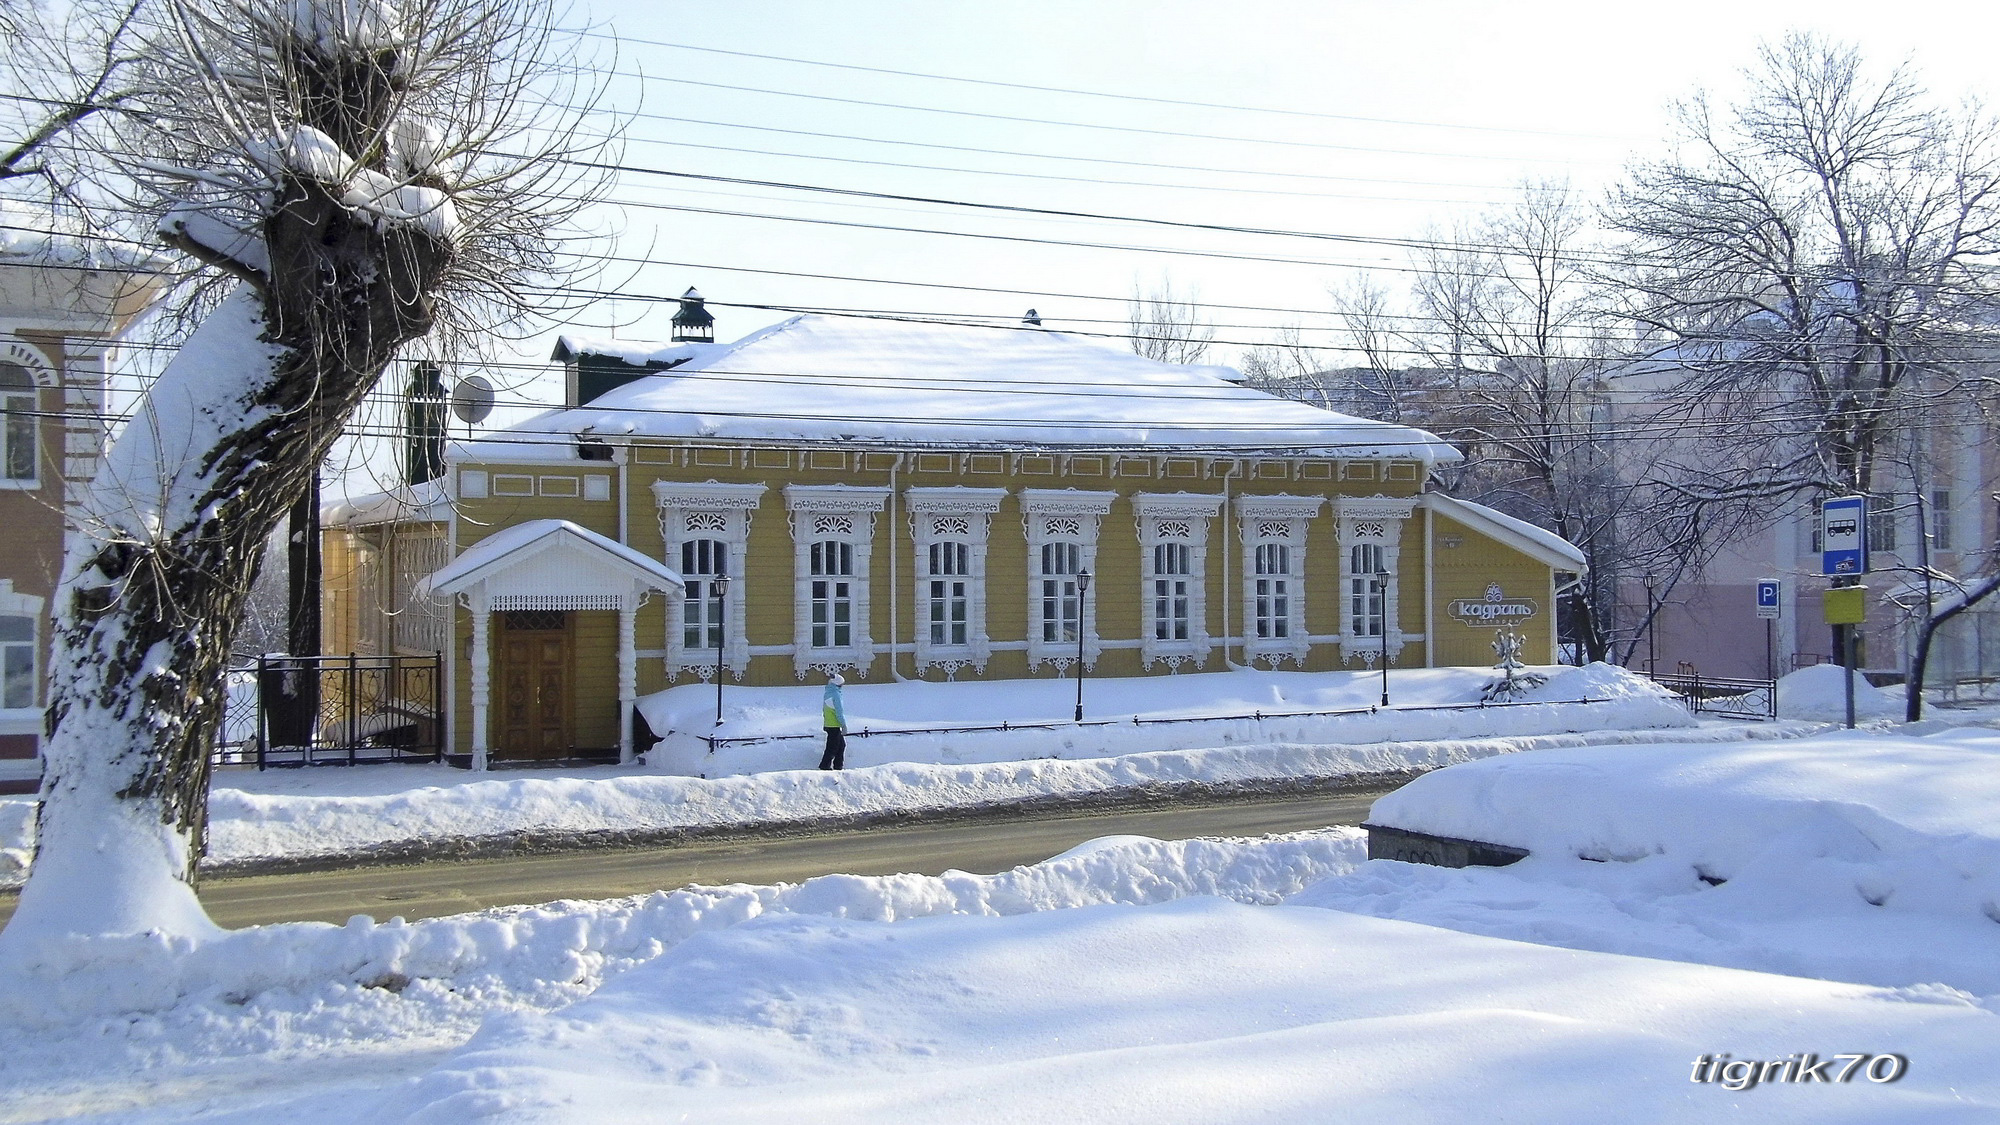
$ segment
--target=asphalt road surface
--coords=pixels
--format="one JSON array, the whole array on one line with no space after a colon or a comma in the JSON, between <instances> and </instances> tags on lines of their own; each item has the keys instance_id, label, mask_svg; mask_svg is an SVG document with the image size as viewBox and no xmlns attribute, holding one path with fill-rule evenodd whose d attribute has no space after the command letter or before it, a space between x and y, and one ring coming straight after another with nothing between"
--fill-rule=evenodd
<instances>
[{"instance_id":1,"label":"asphalt road surface","mask_svg":"<svg viewBox=\"0 0 2000 1125\"><path fill-rule=\"evenodd\" d=\"M1045 859L1099 836L1129 834L1175 839L1203 836L1248 836L1360 823L1382 791L1248 798L1109 811L995 815L811 836L758 836L712 839L655 848L584 850L555 854L279 875L205 879L199 896L216 922L225 927L307 920L341 923L358 914L415 920L505 905L619 897L698 884L794 882L822 874L941 873L950 869L989 874ZM0 896L0 925L13 913L15 895Z\"/></svg>"}]
</instances>

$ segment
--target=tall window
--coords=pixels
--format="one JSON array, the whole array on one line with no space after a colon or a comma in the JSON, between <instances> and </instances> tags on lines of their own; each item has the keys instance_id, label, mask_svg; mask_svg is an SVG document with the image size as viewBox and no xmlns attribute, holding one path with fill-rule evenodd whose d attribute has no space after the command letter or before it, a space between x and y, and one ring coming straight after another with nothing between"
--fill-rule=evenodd
<instances>
[{"instance_id":1,"label":"tall window","mask_svg":"<svg viewBox=\"0 0 2000 1125\"><path fill-rule=\"evenodd\" d=\"M1385 569L1386 557L1384 545L1376 544L1357 544L1350 548L1349 634L1353 637L1381 637L1386 625L1385 585L1377 575Z\"/></svg>"},{"instance_id":2,"label":"tall window","mask_svg":"<svg viewBox=\"0 0 2000 1125\"><path fill-rule=\"evenodd\" d=\"M1255 552L1254 625L1256 636L1261 639L1282 639L1290 636L1290 596L1291 548L1288 544L1266 543L1257 545Z\"/></svg>"},{"instance_id":3,"label":"tall window","mask_svg":"<svg viewBox=\"0 0 2000 1125\"><path fill-rule=\"evenodd\" d=\"M1894 501L1886 497L1878 498L1871 497L1868 502L1866 547L1870 552L1897 550L1897 522Z\"/></svg>"},{"instance_id":4,"label":"tall window","mask_svg":"<svg viewBox=\"0 0 2000 1125\"><path fill-rule=\"evenodd\" d=\"M1081 626L1081 604L1077 587L1077 575L1081 569L1082 546L1078 542L1045 542L1041 547L1039 615L1041 638L1044 643L1073 642L1077 640Z\"/></svg>"},{"instance_id":5,"label":"tall window","mask_svg":"<svg viewBox=\"0 0 2000 1125\"><path fill-rule=\"evenodd\" d=\"M0 708L13 709L31 708L35 705L36 666L35 619L28 616L0 615Z\"/></svg>"},{"instance_id":6,"label":"tall window","mask_svg":"<svg viewBox=\"0 0 2000 1125\"><path fill-rule=\"evenodd\" d=\"M1931 530L1933 547L1938 550L1953 550L1953 536L1951 494L1949 490L1938 489L1932 491L1931 512Z\"/></svg>"},{"instance_id":7,"label":"tall window","mask_svg":"<svg viewBox=\"0 0 2000 1125\"><path fill-rule=\"evenodd\" d=\"M1154 568L1153 594L1154 606L1154 636L1156 640L1187 640L1189 636L1189 576L1192 571L1189 546L1184 543L1160 543L1153 548Z\"/></svg>"},{"instance_id":8,"label":"tall window","mask_svg":"<svg viewBox=\"0 0 2000 1125\"><path fill-rule=\"evenodd\" d=\"M813 543L810 549L810 645L815 648L847 648L853 645L853 545L847 541L825 540Z\"/></svg>"},{"instance_id":9,"label":"tall window","mask_svg":"<svg viewBox=\"0 0 2000 1125\"><path fill-rule=\"evenodd\" d=\"M942 541L930 544L927 609L930 643L935 646L965 646L968 642L968 595L969 549L964 542Z\"/></svg>"},{"instance_id":10,"label":"tall window","mask_svg":"<svg viewBox=\"0 0 2000 1125\"><path fill-rule=\"evenodd\" d=\"M0 364L0 411L4 411L4 426L0 426L0 458L0 476L9 481L31 482L36 479L37 396L32 379L26 370L15 364Z\"/></svg>"},{"instance_id":11,"label":"tall window","mask_svg":"<svg viewBox=\"0 0 2000 1125\"><path fill-rule=\"evenodd\" d=\"M682 647L688 650L721 648L723 644L724 611L722 599L714 580L727 575L727 543L712 539L690 539L681 544L681 572L686 584L682 608Z\"/></svg>"}]
</instances>

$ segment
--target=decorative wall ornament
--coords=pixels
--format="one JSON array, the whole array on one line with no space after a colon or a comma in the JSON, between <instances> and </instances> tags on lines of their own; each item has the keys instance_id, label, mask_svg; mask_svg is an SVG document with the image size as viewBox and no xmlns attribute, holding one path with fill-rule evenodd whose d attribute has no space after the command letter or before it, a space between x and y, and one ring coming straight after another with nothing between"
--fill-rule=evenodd
<instances>
[{"instance_id":1,"label":"decorative wall ornament","mask_svg":"<svg viewBox=\"0 0 2000 1125\"><path fill-rule=\"evenodd\" d=\"M1381 658L1384 645L1391 660L1397 658L1406 643L1400 624L1400 547L1404 525L1420 501L1416 498L1395 498L1379 495L1372 497L1338 497L1333 500L1340 551L1341 630L1344 662L1360 660L1368 667ZM1369 547L1366 553L1377 557L1390 577L1382 592L1383 630L1381 635L1357 635L1354 608L1358 600L1370 599L1375 578L1355 570L1356 547Z\"/></svg>"},{"instance_id":2,"label":"decorative wall ornament","mask_svg":"<svg viewBox=\"0 0 2000 1125\"><path fill-rule=\"evenodd\" d=\"M988 613L987 557L991 523L1008 491L1000 488L936 487L907 489L900 497L909 511L914 554L914 656L919 671L940 670L949 680L968 665L983 673L992 651L987 625Z\"/></svg>"},{"instance_id":3,"label":"decorative wall ornament","mask_svg":"<svg viewBox=\"0 0 2000 1125\"><path fill-rule=\"evenodd\" d=\"M1221 494L1141 493L1133 496L1141 544L1141 584L1142 612L1141 661L1146 670L1161 662L1177 670L1184 662L1199 667L1213 647L1207 625L1206 587L1208 522L1219 512L1225 499Z\"/></svg>"},{"instance_id":4,"label":"decorative wall ornament","mask_svg":"<svg viewBox=\"0 0 2000 1125\"><path fill-rule=\"evenodd\" d=\"M655 482L652 487L659 509L664 545L662 562L684 571L684 544L701 539L720 544L727 571L733 580L744 575L752 515L761 502L766 485L710 482ZM667 611L665 673L670 683L690 673L705 681L715 676L715 649L685 645L689 614L712 608L709 598L673 598ZM723 663L729 675L740 681L747 672L751 656L745 624L745 609L750 591L746 581L730 581L723 603ZM707 579L689 574L690 580L699 583Z\"/></svg>"},{"instance_id":5,"label":"decorative wall ornament","mask_svg":"<svg viewBox=\"0 0 2000 1125\"><path fill-rule=\"evenodd\" d=\"M890 494L887 488L840 485L791 485L784 489L794 542L794 673L801 681L809 674L851 670L865 676L876 655L871 629L871 562L876 514L882 510ZM815 547L821 548L819 558L824 574L814 575ZM815 604L822 612L837 616L815 623ZM821 629L823 644L815 644L815 624ZM815 584L825 587L823 597L815 598Z\"/></svg>"},{"instance_id":6,"label":"decorative wall ornament","mask_svg":"<svg viewBox=\"0 0 2000 1125\"><path fill-rule=\"evenodd\" d=\"M1307 594L1305 574L1309 524L1324 504L1324 497L1246 494L1235 497L1241 541L1241 582L1243 646L1246 662L1275 668L1288 660L1302 667L1310 649L1305 615Z\"/></svg>"},{"instance_id":7,"label":"decorative wall ornament","mask_svg":"<svg viewBox=\"0 0 2000 1125\"><path fill-rule=\"evenodd\" d=\"M1059 674L1074 666L1079 649L1076 633L1063 633L1064 605L1074 605L1075 615L1069 627L1081 629L1084 665L1094 667L1102 649L1096 626L1095 604L1101 586L1094 584L1079 598L1075 597L1075 570L1097 571L1097 545L1101 518L1108 513L1117 496L1116 492L1067 489L1026 489L1020 495L1027 546L1028 662L1031 673L1051 664Z\"/></svg>"}]
</instances>

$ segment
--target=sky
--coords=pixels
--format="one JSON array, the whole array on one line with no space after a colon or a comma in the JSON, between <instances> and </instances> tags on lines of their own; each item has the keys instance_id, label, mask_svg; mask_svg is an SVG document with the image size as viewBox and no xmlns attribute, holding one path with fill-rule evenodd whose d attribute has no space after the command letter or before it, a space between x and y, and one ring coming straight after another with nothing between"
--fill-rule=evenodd
<instances>
[{"instance_id":1,"label":"sky","mask_svg":"<svg viewBox=\"0 0 2000 1125\"><path fill-rule=\"evenodd\" d=\"M591 287L618 295L565 315L565 331L640 340L668 338L674 298L691 285L708 297L719 340L731 340L807 307L1015 323L1030 306L1063 330L1121 333L1132 294L1165 286L1204 302L1217 331L1213 361L1229 362L1293 324L1309 343L1331 343L1330 289L1360 275L1400 297L1410 282L1403 250L1360 240L1420 237L1506 203L1526 181L1567 181L1585 201L1597 201L1631 162L1664 152L1671 103L1706 87L1726 97L1762 42L1801 29L1857 44L1877 66L1909 61L1941 101L1994 96L1989 49L2000 20L1985 4L1870 4L1689 1L1667 8L1557 3L1196 3L1185 0L1029 0L1004 6L886 0L836 5L785 0L597 2L574 10L570 24L595 26L582 57L608 71L600 127L623 130L610 205L592 218L606 262ZM497 424L561 397L560 379L544 365L556 327L534 324L509 358L486 372L501 388ZM1083 215L1257 227L1284 235L1228 233ZM1074 213L1028 215L993 207Z\"/></svg>"}]
</instances>

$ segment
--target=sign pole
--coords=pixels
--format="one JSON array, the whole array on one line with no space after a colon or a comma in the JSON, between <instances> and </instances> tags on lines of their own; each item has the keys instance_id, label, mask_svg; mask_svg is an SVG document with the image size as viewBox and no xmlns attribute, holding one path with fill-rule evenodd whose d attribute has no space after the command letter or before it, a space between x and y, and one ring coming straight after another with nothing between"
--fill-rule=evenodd
<instances>
[{"instance_id":1,"label":"sign pole","mask_svg":"<svg viewBox=\"0 0 2000 1125\"><path fill-rule=\"evenodd\" d=\"M1775 672L1775 621L1766 618L1767 634L1767 678L1774 680L1777 678Z\"/></svg>"},{"instance_id":2,"label":"sign pole","mask_svg":"<svg viewBox=\"0 0 2000 1125\"><path fill-rule=\"evenodd\" d=\"M1845 728L1851 730L1856 728L1855 696L1856 656L1855 634L1856 625L1842 625L1845 672L1844 682Z\"/></svg>"}]
</instances>

